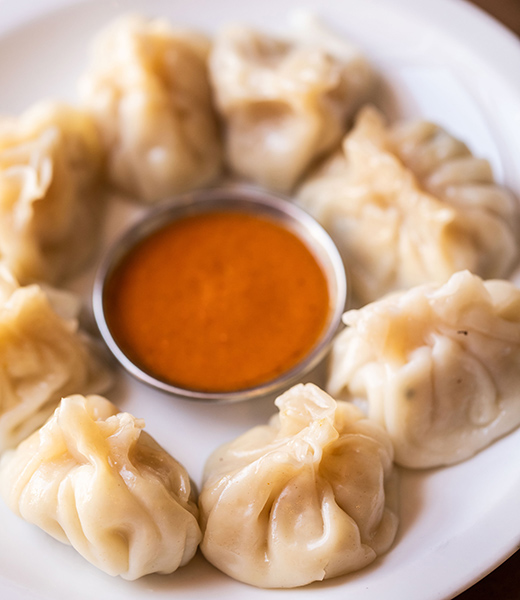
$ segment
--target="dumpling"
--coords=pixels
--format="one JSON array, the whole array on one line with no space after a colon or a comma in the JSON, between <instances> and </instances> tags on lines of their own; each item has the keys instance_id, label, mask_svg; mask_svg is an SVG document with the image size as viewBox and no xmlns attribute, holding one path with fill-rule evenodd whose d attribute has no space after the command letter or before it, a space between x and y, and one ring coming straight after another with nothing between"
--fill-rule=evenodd
<instances>
[{"instance_id":1,"label":"dumpling","mask_svg":"<svg viewBox=\"0 0 520 600\"><path fill-rule=\"evenodd\" d=\"M219 128L213 106L206 62L210 46L209 40L199 33L172 28L165 20L147 20L138 16L129 16L117 20L99 35L94 44L90 68L80 82L80 94L85 105L92 111L101 132L108 155L108 175L112 184L124 192L147 202L153 202L212 182L220 174L222 163L222 151Z\"/></svg>"},{"instance_id":2,"label":"dumpling","mask_svg":"<svg viewBox=\"0 0 520 600\"><path fill-rule=\"evenodd\" d=\"M194 499L189 477L184 468L143 431L144 422L127 413L118 412L115 406L103 397L74 395L63 399L54 414L44 426L19 445L17 449L7 452L0 462L0 493L8 505L17 515L41 528L59 541L70 544L86 559L108 574L132 580L150 573L170 573L188 562L196 551L201 536L197 518L198 511Z\"/></svg>"},{"instance_id":3,"label":"dumpling","mask_svg":"<svg viewBox=\"0 0 520 600\"><path fill-rule=\"evenodd\" d=\"M105 202L100 186L103 151L94 121L82 110L57 102L41 102L17 118L0 118L0 261L6 264L21 283L40 281L56 283L75 274L87 264L100 242L100 223Z\"/></svg>"},{"instance_id":4,"label":"dumpling","mask_svg":"<svg viewBox=\"0 0 520 600\"><path fill-rule=\"evenodd\" d=\"M520 425L520 291L512 283L501 280L485 281L467 271L454 274L444 285L426 284L404 292L397 292L361 309L347 312L343 318L348 327L337 338L333 346L327 390L337 397L364 403L369 417L386 428L393 442L396 462L406 467L423 468L453 464L468 458Z\"/></svg>"},{"instance_id":5,"label":"dumpling","mask_svg":"<svg viewBox=\"0 0 520 600\"><path fill-rule=\"evenodd\" d=\"M0 454L7 448L13 447L43 424L57 406L62 396L73 393L102 393L112 384L111 371L89 338L79 330L77 318L80 308L77 298L69 293L50 289L45 290L35 284L21 288L5 268L0 268Z\"/></svg>"},{"instance_id":6,"label":"dumpling","mask_svg":"<svg viewBox=\"0 0 520 600\"><path fill-rule=\"evenodd\" d=\"M313 161L337 145L345 133L348 120L359 105L373 90L375 79L374 72L360 52L349 43L333 35L311 19L302 18L294 35L288 39L279 39L244 26L229 26L217 36L210 57L210 71L218 108L224 120L225 128L227 161L235 173L271 189L287 192L291 190Z\"/></svg>"},{"instance_id":7,"label":"dumpling","mask_svg":"<svg viewBox=\"0 0 520 600\"><path fill-rule=\"evenodd\" d=\"M446 281L456 271L467 269L485 278L501 278L509 274L518 258L518 208L516 200L508 191L494 183L488 161L473 157L467 147L437 125L421 122L387 127L381 114L375 108L367 107L360 112L353 130L343 141L343 151L335 155L304 183L298 193L298 202L314 216L331 234L343 254L357 304L370 302L393 290L404 289L430 281Z\"/></svg>"},{"instance_id":8,"label":"dumpling","mask_svg":"<svg viewBox=\"0 0 520 600\"><path fill-rule=\"evenodd\" d=\"M201 546L204 556L216 567L237 580L263 588L300 586L360 569L390 548L398 525L391 444L384 430L364 417L360 410L350 404L336 401L312 384L299 384L275 400L280 412L266 425L256 427L215 451L208 460L199 501L203 539Z\"/></svg>"}]
</instances>

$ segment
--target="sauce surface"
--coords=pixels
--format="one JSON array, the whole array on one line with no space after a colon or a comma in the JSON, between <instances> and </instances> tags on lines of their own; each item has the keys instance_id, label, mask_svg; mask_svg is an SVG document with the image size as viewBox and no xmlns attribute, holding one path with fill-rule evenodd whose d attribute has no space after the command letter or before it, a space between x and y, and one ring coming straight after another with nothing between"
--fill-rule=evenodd
<instances>
[{"instance_id":1,"label":"sauce surface","mask_svg":"<svg viewBox=\"0 0 520 600\"><path fill-rule=\"evenodd\" d=\"M298 237L281 225L266 218L238 212L213 212L183 218L159 229L132 249L117 267L107 283L104 299L106 321L116 342L129 358L143 370L171 384L198 391L219 392L243 390L274 379L298 363L314 345L325 326L329 310L329 297L326 277L309 249Z\"/></svg>"}]
</instances>

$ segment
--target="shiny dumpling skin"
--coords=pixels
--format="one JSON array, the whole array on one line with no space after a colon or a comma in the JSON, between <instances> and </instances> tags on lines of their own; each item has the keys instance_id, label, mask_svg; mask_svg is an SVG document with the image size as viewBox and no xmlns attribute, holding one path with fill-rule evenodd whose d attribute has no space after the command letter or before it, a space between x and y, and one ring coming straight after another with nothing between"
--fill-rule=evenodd
<instances>
[{"instance_id":1,"label":"shiny dumpling skin","mask_svg":"<svg viewBox=\"0 0 520 600\"><path fill-rule=\"evenodd\" d=\"M44 289L35 284L21 288L6 268L0 268L0 452L15 446L44 423L57 406L62 396L73 393L101 393L108 389L112 382L112 374L103 357L90 338L80 330L77 319L80 308L79 300L72 294L51 289Z\"/></svg>"},{"instance_id":2,"label":"shiny dumpling skin","mask_svg":"<svg viewBox=\"0 0 520 600\"><path fill-rule=\"evenodd\" d=\"M210 57L210 71L218 109L224 119L227 161L233 172L268 188L288 193L315 159L321 156L338 144L346 131L348 120L356 109L372 92L375 80L374 72L359 51L347 42L333 35L311 19L301 19L290 38L282 39L239 25L227 27L217 35Z\"/></svg>"},{"instance_id":3,"label":"shiny dumpling skin","mask_svg":"<svg viewBox=\"0 0 520 600\"><path fill-rule=\"evenodd\" d=\"M189 561L195 553L200 539L200 530L197 520L198 513L189 477L184 468L163 449L143 430L144 422L128 413L122 413L104 397L74 395L63 399L53 415L44 426L20 444L16 449L5 453L0 462L0 492L6 503L17 515L41 528L59 541L70 544L87 560L108 574L133 580L150 573L171 573Z\"/></svg>"},{"instance_id":4,"label":"shiny dumpling skin","mask_svg":"<svg viewBox=\"0 0 520 600\"><path fill-rule=\"evenodd\" d=\"M334 341L327 390L338 397L364 403L369 417L386 428L393 442L396 462L405 467L424 468L453 464L468 458L520 425L520 291L512 283L502 280L485 281L467 271L454 274L444 285L426 284L404 292L397 292L360 309L347 312L343 318L348 327Z\"/></svg>"},{"instance_id":5,"label":"shiny dumpling skin","mask_svg":"<svg viewBox=\"0 0 520 600\"><path fill-rule=\"evenodd\" d=\"M392 468L392 447L383 429L366 419L358 409L350 404L336 401L312 384L292 387L275 401L280 411L267 425L256 427L215 451L207 461L199 503L203 536L201 549L205 557L216 567L237 580L263 588L293 588L363 568L392 545L397 527L395 484Z\"/></svg>"},{"instance_id":6,"label":"shiny dumpling skin","mask_svg":"<svg viewBox=\"0 0 520 600\"><path fill-rule=\"evenodd\" d=\"M445 281L456 271L467 269L485 278L501 278L509 274L518 258L518 205L512 195L494 182L489 162L473 156L465 145L438 126L424 121L387 126L381 113L371 107L365 107L359 114L354 128L343 141L343 149L328 160L320 169L304 182L298 193L298 202L319 220L333 237L342 253L351 277L352 288L357 306L374 301L390 291L404 289L430 281Z\"/></svg>"},{"instance_id":7,"label":"shiny dumpling skin","mask_svg":"<svg viewBox=\"0 0 520 600\"><path fill-rule=\"evenodd\" d=\"M201 34L174 28L162 19L148 20L135 14L117 20L100 33L94 42L90 66L80 81L79 88L83 103L93 114L99 126L107 152L108 176L113 185L125 193L147 202L154 202L213 182L220 175L222 164L222 148L216 116L214 112L206 62L210 44L209 40Z\"/></svg>"},{"instance_id":8,"label":"shiny dumpling skin","mask_svg":"<svg viewBox=\"0 0 520 600\"><path fill-rule=\"evenodd\" d=\"M45 101L35 105L18 117L0 119L0 259L22 283L43 281L55 284L76 274L87 265L99 244L101 223L105 201L101 189L103 152L100 138L93 120L86 112L62 103Z\"/></svg>"}]
</instances>

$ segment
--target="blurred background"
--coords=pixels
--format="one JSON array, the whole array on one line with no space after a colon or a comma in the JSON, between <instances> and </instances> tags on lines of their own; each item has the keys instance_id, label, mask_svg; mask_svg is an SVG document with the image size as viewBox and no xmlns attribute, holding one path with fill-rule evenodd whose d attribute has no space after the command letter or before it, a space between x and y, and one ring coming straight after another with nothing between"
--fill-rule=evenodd
<instances>
[{"instance_id":1,"label":"blurred background","mask_svg":"<svg viewBox=\"0 0 520 600\"><path fill-rule=\"evenodd\" d=\"M470 0L470 3L478 6L493 16L504 24L510 29L520 36L520 0ZM520 599L520 572L519 575L519 593L515 600Z\"/></svg>"}]
</instances>

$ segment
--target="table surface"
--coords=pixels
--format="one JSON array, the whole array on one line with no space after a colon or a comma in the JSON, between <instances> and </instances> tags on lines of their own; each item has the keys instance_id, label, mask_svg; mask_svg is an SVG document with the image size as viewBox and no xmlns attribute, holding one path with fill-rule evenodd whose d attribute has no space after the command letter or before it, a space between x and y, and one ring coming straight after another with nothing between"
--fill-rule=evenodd
<instances>
[{"instance_id":1,"label":"table surface","mask_svg":"<svg viewBox=\"0 0 520 600\"><path fill-rule=\"evenodd\" d=\"M520 549L505 562L480 581L467 590L456 597L457 600L520 600ZM469 0L469 1L497 19L520 37L520 0Z\"/></svg>"}]
</instances>

